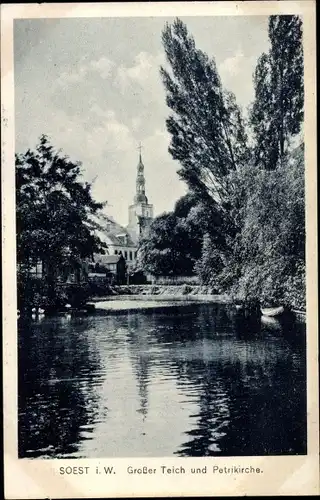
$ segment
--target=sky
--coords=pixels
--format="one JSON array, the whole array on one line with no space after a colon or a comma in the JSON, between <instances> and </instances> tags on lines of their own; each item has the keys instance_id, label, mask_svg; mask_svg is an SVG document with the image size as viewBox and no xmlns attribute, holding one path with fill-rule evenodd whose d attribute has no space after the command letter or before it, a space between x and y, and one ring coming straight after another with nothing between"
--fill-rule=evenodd
<instances>
[{"instance_id":1,"label":"sky","mask_svg":"<svg viewBox=\"0 0 320 500\"><path fill-rule=\"evenodd\" d=\"M141 141L146 180L146 193L156 215L173 209L175 201L186 192L186 186L178 177L179 164L173 160L168 151L170 140L165 123L170 111L165 102L165 94L159 73L159 66L166 63L161 40L161 32L166 22L173 22L171 18L153 17L149 18L112 18L28 19L15 20L14 33L15 117L16 151L22 153L35 147L41 134L48 135L53 145L75 160L82 162L84 180L93 182L93 196L99 201L108 201L105 211L123 225L128 224L128 206L133 200L138 159L138 146ZM258 57L268 50L267 17L249 16L216 17L181 17L195 39L196 46L215 59L224 87L235 93L239 105L245 110L254 98L252 77Z\"/></svg>"}]
</instances>

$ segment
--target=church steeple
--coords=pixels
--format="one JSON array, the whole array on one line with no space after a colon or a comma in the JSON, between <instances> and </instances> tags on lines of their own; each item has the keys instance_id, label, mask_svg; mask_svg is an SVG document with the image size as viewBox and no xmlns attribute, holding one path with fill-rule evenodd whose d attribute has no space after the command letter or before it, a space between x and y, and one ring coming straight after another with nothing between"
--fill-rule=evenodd
<instances>
[{"instance_id":1,"label":"church steeple","mask_svg":"<svg viewBox=\"0 0 320 500\"><path fill-rule=\"evenodd\" d=\"M139 164L142 164L142 157L141 153L142 149L142 145L140 141L139 143L138 149L139 151Z\"/></svg>"},{"instance_id":2,"label":"church steeple","mask_svg":"<svg viewBox=\"0 0 320 500\"><path fill-rule=\"evenodd\" d=\"M137 168L136 189L136 194L134 198L134 203L144 203L148 204L148 200L145 193L145 187L144 166L142 160L142 153L141 155L142 146L140 142L138 149L139 149L139 162Z\"/></svg>"},{"instance_id":3,"label":"church steeple","mask_svg":"<svg viewBox=\"0 0 320 500\"><path fill-rule=\"evenodd\" d=\"M133 241L137 242L141 234L147 231L153 219L153 205L148 203L148 199L145 192L145 185L144 166L141 153L142 147L140 142L138 149L139 151L139 161L137 167L136 190L133 204L129 206L129 223L127 227Z\"/></svg>"}]
</instances>

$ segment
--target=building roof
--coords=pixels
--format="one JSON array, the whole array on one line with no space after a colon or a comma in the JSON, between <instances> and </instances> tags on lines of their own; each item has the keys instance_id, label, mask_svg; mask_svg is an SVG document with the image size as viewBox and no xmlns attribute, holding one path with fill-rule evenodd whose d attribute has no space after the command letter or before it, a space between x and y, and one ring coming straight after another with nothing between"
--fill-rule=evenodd
<instances>
[{"instance_id":1,"label":"building roof","mask_svg":"<svg viewBox=\"0 0 320 500\"><path fill-rule=\"evenodd\" d=\"M110 245L122 247L136 247L136 245L132 238L127 229L116 222L113 218L105 216L103 222L100 222L100 228L97 232L97 234L101 240Z\"/></svg>"},{"instance_id":2,"label":"building roof","mask_svg":"<svg viewBox=\"0 0 320 500\"><path fill-rule=\"evenodd\" d=\"M121 258L123 258L123 256L121 255L108 255L103 258L103 263L106 264L114 264L118 263Z\"/></svg>"},{"instance_id":3,"label":"building roof","mask_svg":"<svg viewBox=\"0 0 320 500\"><path fill-rule=\"evenodd\" d=\"M95 264L100 264L98 265L104 266L110 264L115 264L119 262L119 260L124 259L123 255L119 254L114 255L100 254L95 254L94 256L94 260Z\"/></svg>"},{"instance_id":4,"label":"building roof","mask_svg":"<svg viewBox=\"0 0 320 500\"><path fill-rule=\"evenodd\" d=\"M105 233L105 237L111 241L111 244L118 246L125 247L134 247L136 246L127 230L123 230L120 235L119 232L115 233L114 231L109 231ZM124 235L126 238L126 242L123 238Z\"/></svg>"}]
</instances>

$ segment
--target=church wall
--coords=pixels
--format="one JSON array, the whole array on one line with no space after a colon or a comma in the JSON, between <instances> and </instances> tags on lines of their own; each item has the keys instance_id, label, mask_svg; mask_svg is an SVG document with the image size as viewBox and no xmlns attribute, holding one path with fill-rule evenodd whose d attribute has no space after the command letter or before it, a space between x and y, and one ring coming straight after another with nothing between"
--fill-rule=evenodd
<instances>
[{"instance_id":1,"label":"church wall","mask_svg":"<svg viewBox=\"0 0 320 500\"><path fill-rule=\"evenodd\" d=\"M148 218L153 218L153 205L151 204L147 204L149 205L145 205L145 207L143 215Z\"/></svg>"},{"instance_id":2,"label":"church wall","mask_svg":"<svg viewBox=\"0 0 320 500\"><path fill-rule=\"evenodd\" d=\"M128 226L133 228L134 227L137 225L136 205L133 205L129 206L129 222Z\"/></svg>"},{"instance_id":3,"label":"church wall","mask_svg":"<svg viewBox=\"0 0 320 500\"><path fill-rule=\"evenodd\" d=\"M131 262L136 260L137 247L127 247L115 246L112 248L110 248L110 255L118 254L122 254L126 261Z\"/></svg>"},{"instance_id":4,"label":"church wall","mask_svg":"<svg viewBox=\"0 0 320 500\"><path fill-rule=\"evenodd\" d=\"M119 255L121 251L121 253L125 259L127 267L130 268L134 266L136 262L137 258L137 247L130 246L108 245L108 251L109 255Z\"/></svg>"}]
</instances>

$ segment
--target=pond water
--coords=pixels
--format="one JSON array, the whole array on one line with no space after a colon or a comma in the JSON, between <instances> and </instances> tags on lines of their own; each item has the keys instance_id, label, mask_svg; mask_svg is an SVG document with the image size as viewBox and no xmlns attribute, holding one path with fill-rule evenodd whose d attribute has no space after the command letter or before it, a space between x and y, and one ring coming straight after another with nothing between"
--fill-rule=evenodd
<instances>
[{"instance_id":1,"label":"pond water","mask_svg":"<svg viewBox=\"0 0 320 500\"><path fill-rule=\"evenodd\" d=\"M235 314L230 305L175 302L168 302L161 307L130 311L123 311L72 318L64 316L19 322L19 394L18 405L19 457L33 458L155 457L160 456L228 456L298 454L306 454L306 394L305 325L291 321L247 322Z\"/></svg>"}]
</instances>

